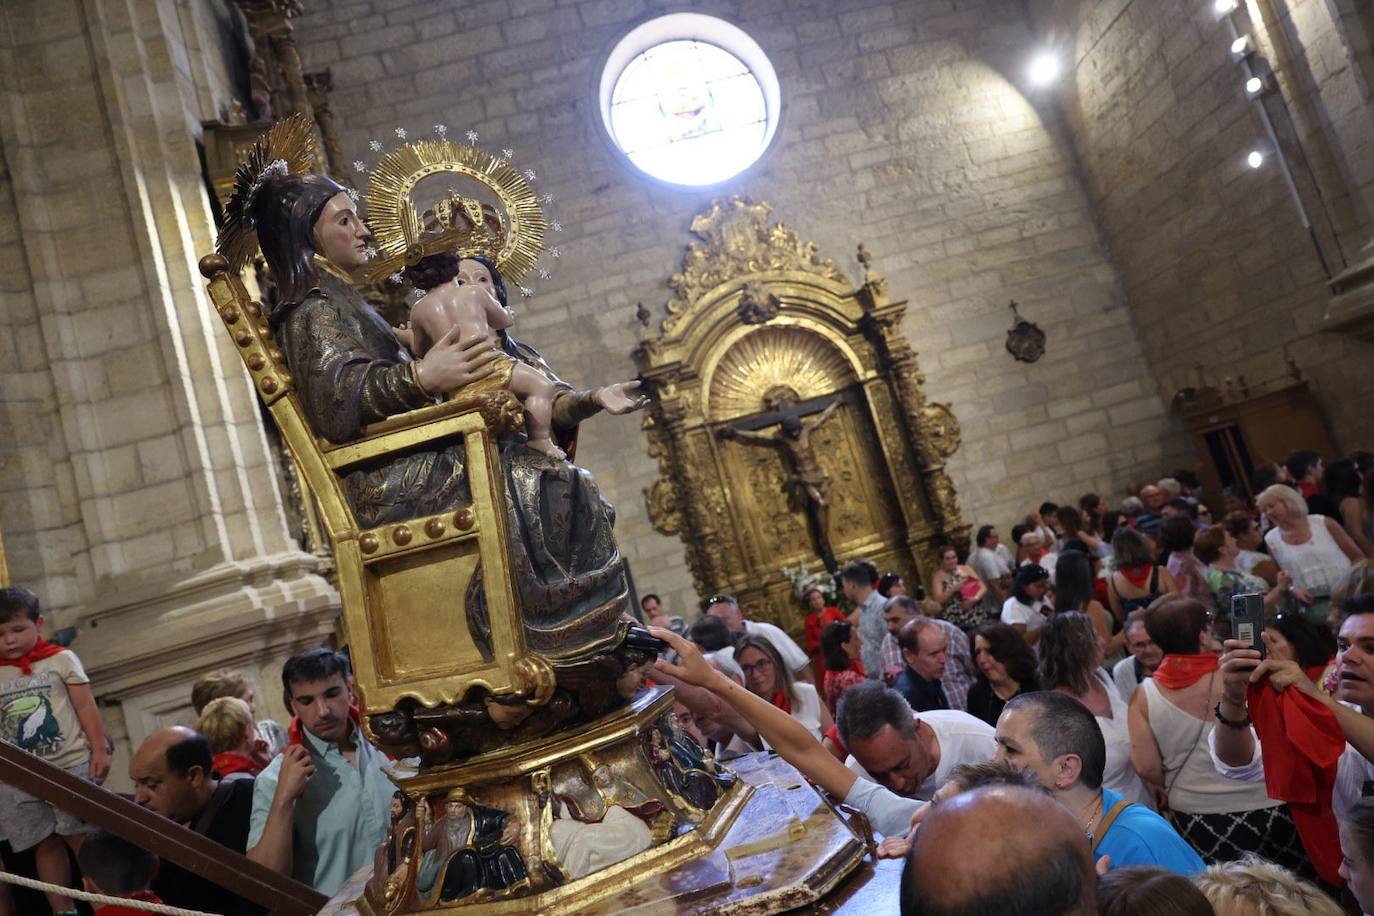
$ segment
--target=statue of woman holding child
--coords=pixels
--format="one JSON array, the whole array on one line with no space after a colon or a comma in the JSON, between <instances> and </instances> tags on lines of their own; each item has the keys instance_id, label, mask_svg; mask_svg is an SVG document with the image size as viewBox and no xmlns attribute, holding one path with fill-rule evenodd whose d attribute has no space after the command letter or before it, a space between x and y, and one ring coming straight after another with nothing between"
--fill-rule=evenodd
<instances>
[{"instance_id":1,"label":"statue of woman holding child","mask_svg":"<svg viewBox=\"0 0 1374 916\"><path fill-rule=\"evenodd\" d=\"M366 302L350 281L374 256L372 232L358 214L353 193L328 177L310 173L289 155L256 170L242 169L218 248L239 269L259 245L276 288L268 317L295 380L303 410L316 434L336 444L358 439L367 425L433 404L446 395L486 383L504 365L504 376L536 374L552 393L547 416L555 441L571 445L579 423L604 410L619 416L646 404L634 381L577 391L556 376L533 348L519 343L502 330L478 335L453 331L428 342L421 357L411 353L392 327ZM588 472L559 457L559 449L533 449L518 435L500 443L510 535L509 551L523 614L528 648L559 664L619 647L626 633L627 587L624 564L612 533L614 513ZM466 454L461 443L437 450L419 451L355 470L343 480L344 491L360 524L371 527L451 510L469 502ZM461 248L462 232L450 232L443 246L409 258L404 268L413 281L482 287L502 310L506 307L500 252L513 246L489 233L469 251Z\"/></svg>"}]
</instances>

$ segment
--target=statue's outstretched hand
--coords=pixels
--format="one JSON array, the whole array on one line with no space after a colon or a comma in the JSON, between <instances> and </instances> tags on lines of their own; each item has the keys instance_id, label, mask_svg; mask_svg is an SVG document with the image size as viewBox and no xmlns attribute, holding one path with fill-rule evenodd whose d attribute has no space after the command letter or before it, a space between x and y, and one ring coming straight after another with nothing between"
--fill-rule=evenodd
<instances>
[{"instance_id":1,"label":"statue's outstretched hand","mask_svg":"<svg viewBox=\"0 0 1374 916\"><path fill-rule=\"evenodd\" d=\"M455 326L441 337L415 365L416 379L425 392L432 395L446 394L486 377L492 373L492 363L498 355L489 336L476 337L459 343L460 329Z\"/></svg>"},{"instance_id":2,"label":"statue's outstretched hand","mask_svg":"<svg viewBox=\"0 0 1374 916\"><path fill-rule=\"evenodd\" d=\"M604 386L595 390L593 397L595 403L612 415L623 415L645 407L649 401L648 397L638 392L642 382L633 380Z\"/></svg>"},{"instance_id":3,"label":"statue's outstretched hand","mask_svg":"<svg viewBox=\"0 0 1374 916\"><path fill-rule=\"evenodd\" d=\"M648 628L651 634L665 641L678 654L678 664L672 664L663 659L656 660L654 665L657 670L690 685L704 688L710 687L714 679L724 677L708 663L697 645L670 630L652 626Z\"/></svg>"}]
</instances>

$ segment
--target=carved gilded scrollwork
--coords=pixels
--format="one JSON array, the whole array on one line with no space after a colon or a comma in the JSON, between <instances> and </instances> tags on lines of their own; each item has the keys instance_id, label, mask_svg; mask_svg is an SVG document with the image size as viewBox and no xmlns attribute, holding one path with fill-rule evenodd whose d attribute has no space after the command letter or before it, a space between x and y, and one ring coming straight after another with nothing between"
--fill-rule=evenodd
<instances>
[{"instance_id":1,"label":"carved gilded scrollwork","mask_svg":"<svg viewBox=\"0 0 1374 916\"><path fill-rule=\"evenodd\" d=\"M840 270L793 230L769 222L770 206L734 198L715 202L694 219L681 269L669 281L672 294L657 332L648 326L634 356L653 399L644 427L660 478L644 492L655 529L682 537L699 594L733 591L753 613L786 625L800 624L800 612L781 570L784 563L816 562L827 548L841 560L860 555L912 576L930 567L936 541L968 536L944 463L959 446L960 427L948 404L926 402L914 351L899 332L906 303L888 301L886 281L873 271L871 253L860 248L864 282L856 289Z\"/></svg>"},{"instance_id":2,"label":"carved gilded scrollwork","mask_svg":"<svg viewBox=\"0 0 1374 916\"><path fill-rule=\"evenodd\" d=\"M781 300L761 283L752 282L745 285L736 312L742 322L750 325L766 323L778 315L782 305Z\"/></svg>"},{"instance_id":3,"label":"carved gilded scrollwork","mask_svg":"<svg viewBox=\"0 0 1374 916\"><path fill-rule=\"evenodd\" d=\"M692 219L691 230L700 240L689 243L680 271L670 278L669 285L674 294L667 304L668 317L663 324L663 333L673 332L691 305L720 284L746 275L792 271L811 273L842 283L847 282L832 260L818 257L814 242L802 242L794 231L779 223L769 226L770 205L733 196L724 202L714 202L708 210Z\"/></svg>"}]
</instances>

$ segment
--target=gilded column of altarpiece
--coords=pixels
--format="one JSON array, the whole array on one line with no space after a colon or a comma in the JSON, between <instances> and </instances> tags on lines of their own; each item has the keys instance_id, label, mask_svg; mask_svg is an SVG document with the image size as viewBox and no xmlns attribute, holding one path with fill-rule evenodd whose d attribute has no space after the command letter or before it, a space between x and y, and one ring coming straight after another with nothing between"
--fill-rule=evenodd
<instances>
[{"instance_id":1,"label":"gilded column of altarpiece","mask_svg":"<svg viewBox=\"0 0 1374 916\"><path fill-rule=\"evenodd\" d=\"M964 547L969 536L944 462L959 447L960 428L948 405L927 401L915 351L900 332L907 302L889 300L885 279L872 271L868 253L859 247L865 278L857 288L836 266L784 225L769 222L770 205L732 197L695 216L681 271L671 276L667 316L656 329L647 329L635 353L639 371L655 398L644 423L660 477L646 492L651 522L660 533L681 536L699 594L734 593L751 613L799 630L801 612L781 568L804 561L815 570L827 545L841 562L859 556L918 580L936 566L935 546L948 540ZM788 494L792 476L784 449L722 439L721 429L741 422L765 430L780 396L797 406L838 402L838 411L807 430L826 493L825 542L819 543L803 506Z\"/></svg>"}]
</instances>

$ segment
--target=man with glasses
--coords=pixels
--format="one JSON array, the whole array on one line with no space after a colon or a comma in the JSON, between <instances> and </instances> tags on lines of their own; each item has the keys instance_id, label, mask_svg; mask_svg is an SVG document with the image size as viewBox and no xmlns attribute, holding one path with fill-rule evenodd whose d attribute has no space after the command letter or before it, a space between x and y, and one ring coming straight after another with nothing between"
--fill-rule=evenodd
<instances>
[{"instance_id":1,"label":"man with glasses","mask_svg":"<svg viewBox=\"0 0 1374 916\"><path fill-rule=\"evenodd\" d=\"M1144 626L1144 609L1139 609L1128 616L1125 628L1125 643L1130 655L1116 663L1112 671L1113 680L1119 692L1128 703L1133 697L1136 687L1144 680L1152 675L1162 660L1163 654L1150 637Z\"/></svg>"},{"instance_id":2,"label":"man with glasses","mask_svg":"<svg viewBox=\"0 0 1374 916\"><path fill-rule=\"evenodd\" d=\"M736 599L729 595L716 595L708 599L705 612L721 619L734 636L751 635L765 639L773 646L792 672L796 680L814 683L815 679L810 667L810 659L798 644L780 628L770 623L746 619Z\"/></svg>"}]
</instances>

